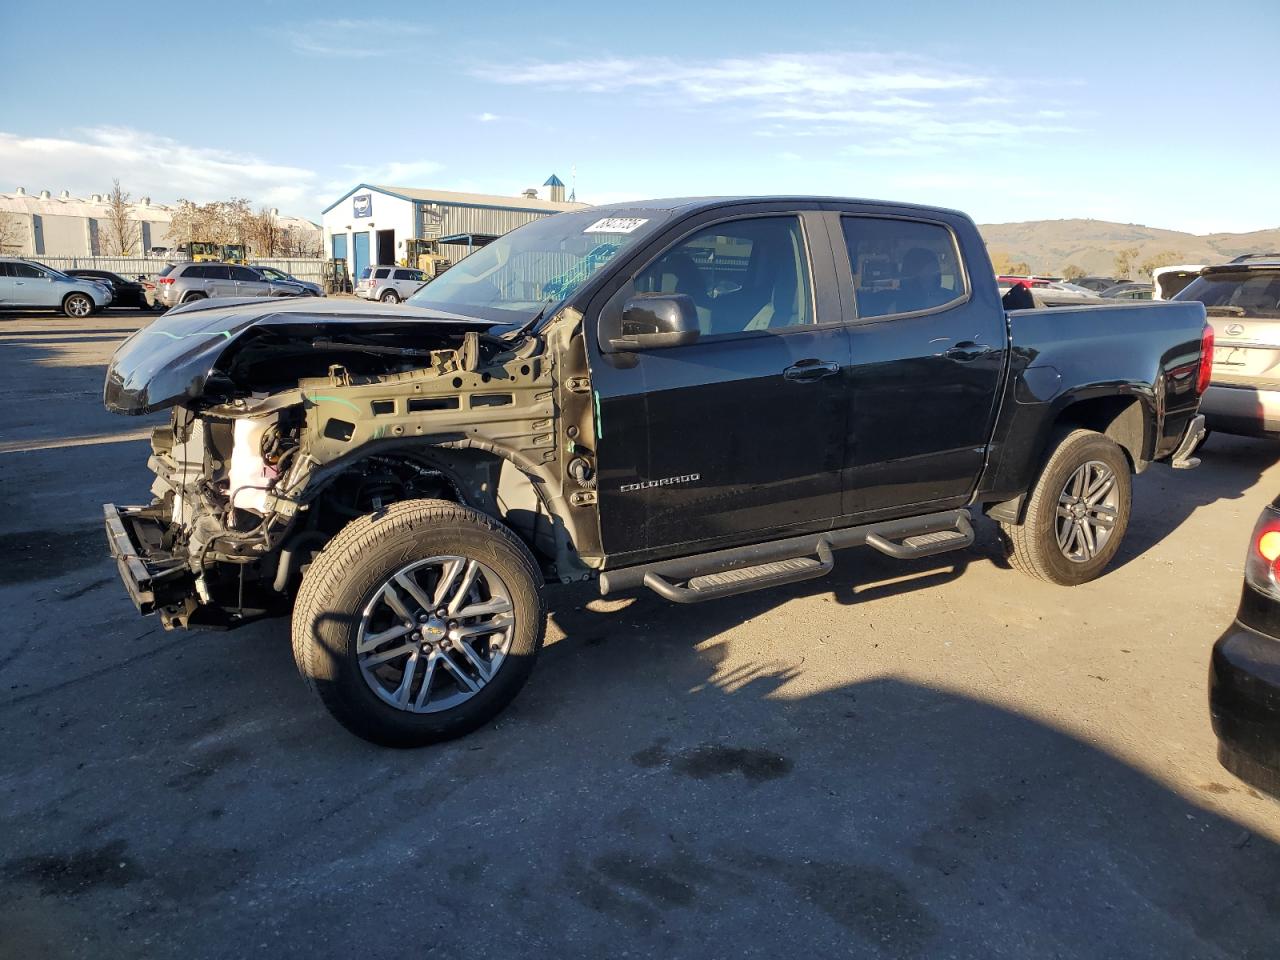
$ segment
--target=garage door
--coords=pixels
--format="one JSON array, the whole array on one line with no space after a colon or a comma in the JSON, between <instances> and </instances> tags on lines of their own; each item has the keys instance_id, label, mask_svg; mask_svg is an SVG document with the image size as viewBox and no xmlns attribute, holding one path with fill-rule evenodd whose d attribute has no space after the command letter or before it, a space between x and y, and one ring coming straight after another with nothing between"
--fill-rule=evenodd
<instances>
[{"instance_id":1,"label":"garage door","mask_svg":"<svg viewBox=\"0 0 1280 960\"><path fill-rule=\"evenodd\" d=\"M369 235L366 231L353 234L354 258L354 279L358 280L363 270L369 266Z\"/></svg>"}]
</instances>

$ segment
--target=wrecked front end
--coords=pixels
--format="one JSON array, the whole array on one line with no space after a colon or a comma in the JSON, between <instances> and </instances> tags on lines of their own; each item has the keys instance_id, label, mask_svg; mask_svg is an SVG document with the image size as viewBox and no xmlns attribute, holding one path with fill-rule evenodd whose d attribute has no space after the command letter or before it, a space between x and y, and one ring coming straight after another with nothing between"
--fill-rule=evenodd
<instances>
[{"instance_id":1,"label":"wrecked front end","mask_svg":"<svg viewBox=\"0 0 1280 960\"><path fill-rule=\"evenodd\" d=\"M527 336L510 343L490 332L490 324L465 318L347 304L318 309L294 303L263 316L261 304L174 311L134 335L115 353L103 397L114 412L137 414L172 407L171 419L151 436L152 501L146 506L105 508L107 533L124 582L141 613L159 612L166 627L232 627L263 616L285 614L309 559L350 520L400 500L446 498L502 516L546 559L548 575L575 580L584 570L567 527L550 519L566 495L582 506L594 505L594 458L585 446L562 442L556 427L565 409L575 410L570 436L592 437L590 396L550 358L572 356L582 337L562 323L560 349L549 350L546 336ZM566 460L576 460L573 480L565 469Z\"/></svg>"}]
</instances>

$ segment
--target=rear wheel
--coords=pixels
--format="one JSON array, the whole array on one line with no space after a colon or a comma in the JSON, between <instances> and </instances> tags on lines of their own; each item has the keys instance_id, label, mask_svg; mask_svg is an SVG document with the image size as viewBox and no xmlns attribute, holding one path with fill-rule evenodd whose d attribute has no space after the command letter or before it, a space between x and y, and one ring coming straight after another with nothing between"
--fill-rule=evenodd
<instances>
[{"instance_id":1,"label":"rear wheel","mask_svg":"<svg viewBox=\"0 0 1280 960\"><path fill-rule=\"evenodd\" d=\"M88 295L81 293L71 293L63 300L63 310L66 315L73 318L86 318L95 311L95 304Z\"/></svg>"},{"instance_id":2,"label":"rear wheel","mask_svg":"<svg viewBox=\"0 0 1280 960\"><path fill-rule=\"evenodd\" d=\"M1028 575L1062 585L1075 585L1096 579L1113 559L1126 532L1131 506L1131 476L1128 460L1118 445L1107 436L1090 430L1076 429L1063 436L1047 460L1027 502L1022 524L1001 523L1008 556L1012 565Z\"/></svg>"},{"instance_id":3,"label":"rear wheel","mask_svg":"<svg viewBox=\"0 0 1280 960\"><path fill-rule=\"evenodd\" d=\"M450 739L472 731L502 711L527 681L543 639L545 615L541 575L529 550L506 527L484 514L444 500L411 500L350 522L318 557L305 574L293 615L293 648L300 673L337 720L358 736L383 745L410 747Z\"/></svg>"},{"instance_id":4,"label":"rear wheel","mask_svg":"<svg viewBox=\"0 0 1280 960\"><path fill-rule=\"evenodd\" d=\"M205 294L201 293L190 293L185 296L181 302L184 304L199 301L207 298Z\"/></svg>"},{"instance_id":5,"label":"rear wheel","mask_svg":"<svg viewBox=\"0 0 1280 960\"><path fill-rule=\"evenodd\" d=\"M380 298L382 302L395 304L400 302L400 298L397 292L393 290L387 290L382 294Z\"/></svg>"}]
</instances>

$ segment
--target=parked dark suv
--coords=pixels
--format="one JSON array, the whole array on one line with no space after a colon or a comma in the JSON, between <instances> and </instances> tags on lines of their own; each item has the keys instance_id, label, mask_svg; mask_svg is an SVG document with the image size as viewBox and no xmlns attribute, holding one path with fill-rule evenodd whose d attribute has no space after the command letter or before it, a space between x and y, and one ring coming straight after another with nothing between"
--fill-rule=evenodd
<instances>
[{"instance_id":1,"label":"parked dark suv","mask_svg":"<svg viewBox=\"0 0 1280 960\"><path fill-rule=\"evenodd\" d=\"M853 200L776 198L655 201L563 213L534 221L487 245L423 287L403 307L311 298L264 306L203 303L177 308L121 345L107 371L106 406L127 415L174 408L152 439L153 502L139 507L105 506L108 535L132 599L168 626L234 626L265 615L291 613L297 667L337 718L360 735L385 744L418 744L464 734L503 709L527 679L544 636L544 581L596 581L604 594L647 588L676 603L702 602L828 574L835 549L864 545L903 560L962 548L973 542L972 509L998 520L1012 564L1030 576L1068 586L1099 577L1118 551L1130 516L1132 476L1159 460L1190 468L1213 339L1199 303L1007 309L973 221L951 210Z\"/></svg>"}]
</instances>

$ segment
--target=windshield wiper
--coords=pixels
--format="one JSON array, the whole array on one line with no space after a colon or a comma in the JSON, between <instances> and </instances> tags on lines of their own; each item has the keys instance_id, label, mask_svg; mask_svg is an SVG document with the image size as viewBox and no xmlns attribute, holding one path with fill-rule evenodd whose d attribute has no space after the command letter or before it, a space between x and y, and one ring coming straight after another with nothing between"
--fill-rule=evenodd
<instances>
[{"instance_id":1,"label":"windshield wiper","mask_svg":"<svg viewBox=\"0 0 1280 960\"><path fill-rule=\"evenodd\" d=\"M509 342L517 339L534 326L545 314L550 304L545 304L535 315L515 329L502 334L502 339Z\"/></svg>"}]
</instances>

